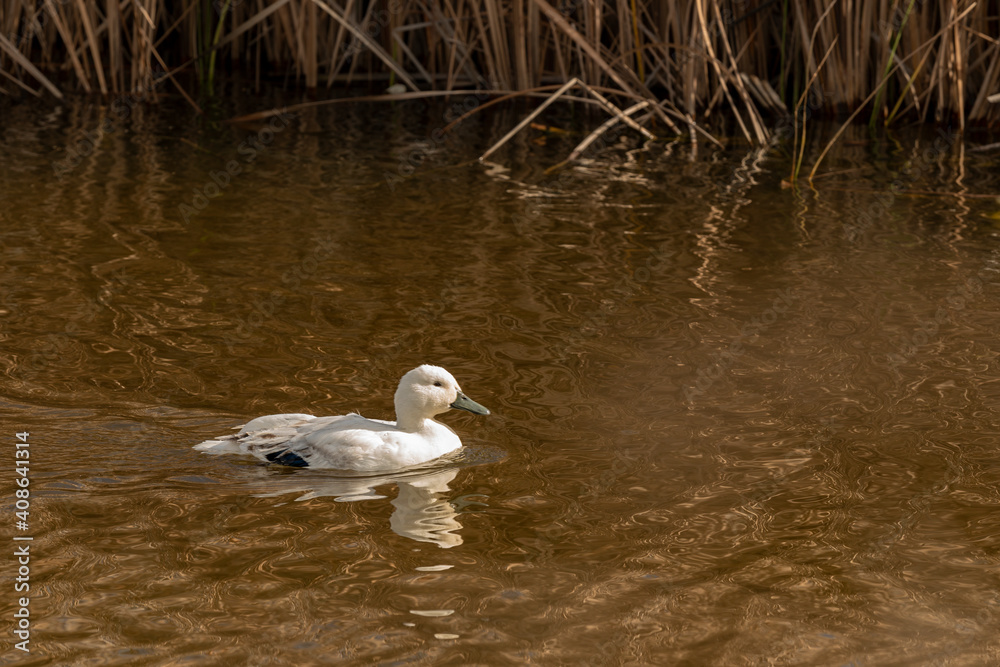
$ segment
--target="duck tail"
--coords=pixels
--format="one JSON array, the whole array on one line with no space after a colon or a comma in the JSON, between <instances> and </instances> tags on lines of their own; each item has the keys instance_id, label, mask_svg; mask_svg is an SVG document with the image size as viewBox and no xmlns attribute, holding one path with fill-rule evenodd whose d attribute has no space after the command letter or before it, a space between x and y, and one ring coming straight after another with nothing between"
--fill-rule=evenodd
<instances>
[{"instance_id":1,"label":"duck tail","mask_svg":"<svg viewBox=\"0 0 1000 667\"><path fill-rule=\"evenodd\" d=\"M239 453L242 451L237 440L237 435L228 435L205 441L193 446L195 450L207 452L214 454Z\"/></svg>"}]
</instances>

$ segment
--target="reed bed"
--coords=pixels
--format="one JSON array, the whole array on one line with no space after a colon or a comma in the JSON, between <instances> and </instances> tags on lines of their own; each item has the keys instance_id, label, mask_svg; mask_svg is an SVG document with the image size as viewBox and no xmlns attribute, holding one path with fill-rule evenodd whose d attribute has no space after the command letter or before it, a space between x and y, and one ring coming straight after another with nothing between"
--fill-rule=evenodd
<instances>
[{"instance_id":1,"label":"reed bed","mask_svg":"<svg viewBox=\"0 0 1000 667\"><path fill-rule=\"evenodd\" d=\"M807 114L858 115L873 124L890 124L905 118L957 124L997 124L1000 106L989 97L1000 91L1000 0L929 2L925 0L568 0L181 0L0 0L0 94L61 96L68 92L141 95L146 100L168 87L182 92L197 109L195 98L211 96L220 78L242 77L260 84L266 77L290 76L309 89L397 85L410 92L459 90L524 91L576 80L593 90L612 90L622 105L649 102L643 113L692 135L704 118L722 114L752 143L767 143L779 121Z\"/></svg>"}]
</instances>

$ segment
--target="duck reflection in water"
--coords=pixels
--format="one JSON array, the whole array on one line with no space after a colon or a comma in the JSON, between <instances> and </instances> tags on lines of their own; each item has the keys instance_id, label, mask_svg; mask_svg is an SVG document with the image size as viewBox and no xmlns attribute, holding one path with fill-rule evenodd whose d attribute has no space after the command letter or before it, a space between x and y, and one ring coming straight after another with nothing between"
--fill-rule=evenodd
<instances>
[{"instance_id":1,"label":"duck reflection in water","mask_svg":"<svg viewBox=\"0 0 1000 667\"><path fill-rule=\"evenodd\" d=\"M390 502L395 508L390 518L390 527L396 534L416 541L432 543L442 548L449 548L460 545L463 541L458 532L462 527L458 521L456 509L445 495L451 490L449 486L458 473L457 467L444 470L408 472L367 477L310 480L308 485L301 484L301 479L289 479L289 485L282 484L279 478L269 478L267 482L268 492L255 495L259 497L276 497L292 493L302 493L294 501L303 501L326 496L332 497L340 503L387 498L374 490L394 483L398 488L398 495Z\"/></svg>"}]
</instances>

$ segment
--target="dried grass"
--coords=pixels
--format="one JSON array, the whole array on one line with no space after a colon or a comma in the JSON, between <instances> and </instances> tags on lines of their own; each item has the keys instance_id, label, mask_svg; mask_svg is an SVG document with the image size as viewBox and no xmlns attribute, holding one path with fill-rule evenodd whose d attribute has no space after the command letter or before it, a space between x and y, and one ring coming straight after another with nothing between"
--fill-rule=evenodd
<instances>
[{"instance_id":1,"label":"dried grass","mask_svg":"<svg viewBox=\"0 0 1000 667\"><path fill-rule=\"evenodd\" d=\"M152 90L165 71L199 73L203 94L210 94L216 67L229 75L253 70L255 76L291 72L305 87L402 83L409 91L479 89L521 91L576 78L590 87L614 87L626 100L649 100L648 110L669 128L678 119L694 140L696 123L717 115L734 121L747 142L767 143L774 117L809 95L812 112L839 116L863 108L872 123L892 123L903 117L965 125L1000 122L1000 105L988 101L1000 88L1000 4L995 0L932 2L921 0L673 0L592 0L570 3L536 0L185 0L175 4L160 0L0 0L0 75L18 85L1 87L1 92L62 95L64 91L97 92L108 95ZM197 79L188 77L189 94Z\"/></svg>"}]
</instances>

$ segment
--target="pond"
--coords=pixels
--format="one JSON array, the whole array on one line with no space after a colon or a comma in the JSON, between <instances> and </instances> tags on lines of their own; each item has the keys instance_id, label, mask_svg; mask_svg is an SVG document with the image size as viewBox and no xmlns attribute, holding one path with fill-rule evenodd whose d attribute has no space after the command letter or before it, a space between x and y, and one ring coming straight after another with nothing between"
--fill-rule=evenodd
<instances>
[{"instance_id":1,"label":"pond","mask_svg":"<svg viewBox=\"0 0 1000 667\"><path fill-rule=\"evenodd\" d=\"M526 130L481 166L475 159L523 117L523 107L486 110L443 135L448 103L320 107L247 127L208 122L173 104L137 107L127 121L107 124L108 108L83 102L42 109L12 105L4 111L0 238L0 422L8 466L4 506L12 542L0 565L13 581L20 547L30 550L30 592L4 594L9 622L29 594L30 653L10 648L4 660L26 665L273 665L283 664L570 665L984 665L1000 660L1000 339L1000 178L995 153L973 151L948 131L905 132L876 140L852 128L825 160L814 186L782 187L792 168L787 141L768 148L658 143L644 147L629 131L564 170L549 173L602 118L563 109L543 120L561 131ZM399 474L363 475L265 465L241 456L207 456L191 446L265 413L300 412L392 418L392 396L401 374L423 362L444 366L491 415L443 414L466 444L460 454ZM30 450L30 516L17 528L16 451ZM837 127L814 124L804 163L810 165Z\"/></svg>"}]
</instances>

